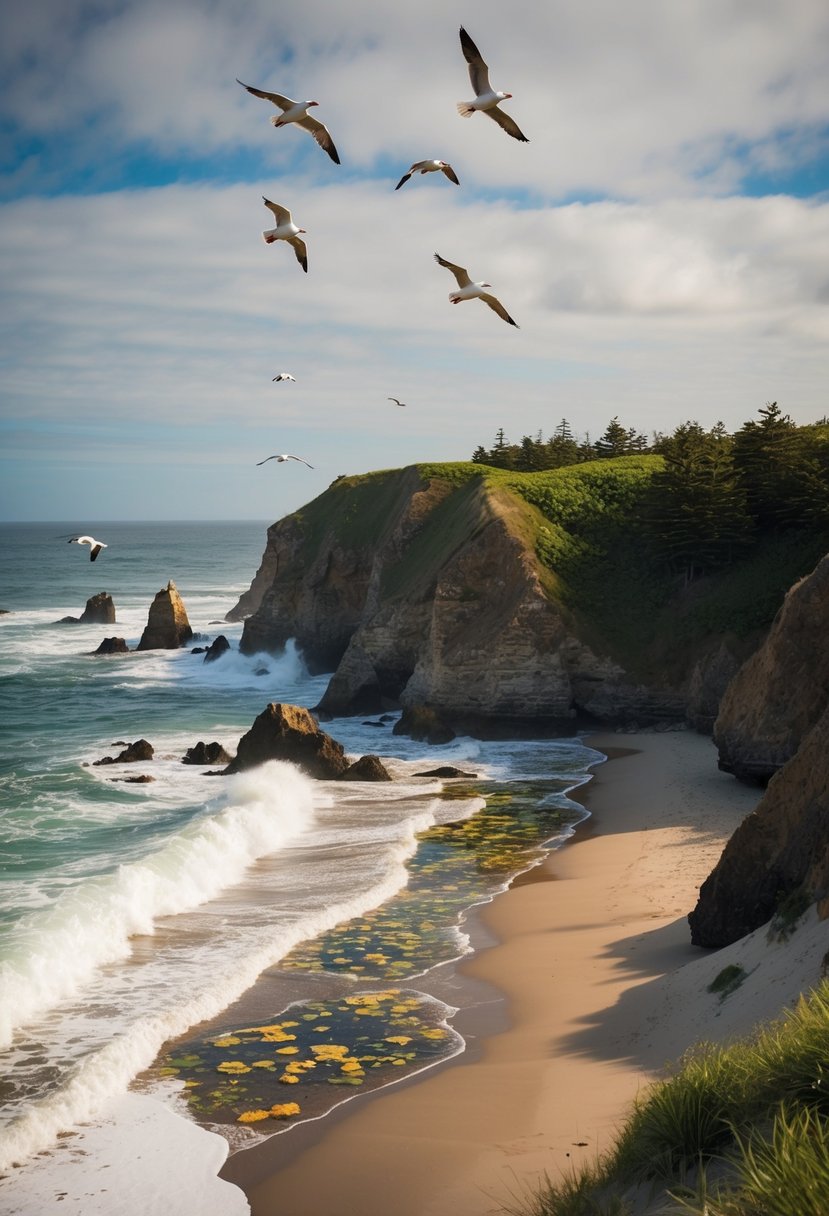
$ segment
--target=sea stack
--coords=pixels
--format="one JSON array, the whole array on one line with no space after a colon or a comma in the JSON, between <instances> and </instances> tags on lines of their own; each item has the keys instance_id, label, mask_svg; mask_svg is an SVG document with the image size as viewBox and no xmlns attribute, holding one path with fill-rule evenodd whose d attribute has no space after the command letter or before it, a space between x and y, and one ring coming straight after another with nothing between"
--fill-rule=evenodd
<instances>
[{"instance_id":1,"label":"sea stack","mask_svg":"<svg viewBox=\"0 0 829 1216\"><path fill-rule=\"evenodd\" d=\"M174 583L171 579L165 588L157 593L149 611L148 622L136 649L140 651L152 649L176 649L187 643L193 636L184 604Z\"/></svg>"}]
</instances>

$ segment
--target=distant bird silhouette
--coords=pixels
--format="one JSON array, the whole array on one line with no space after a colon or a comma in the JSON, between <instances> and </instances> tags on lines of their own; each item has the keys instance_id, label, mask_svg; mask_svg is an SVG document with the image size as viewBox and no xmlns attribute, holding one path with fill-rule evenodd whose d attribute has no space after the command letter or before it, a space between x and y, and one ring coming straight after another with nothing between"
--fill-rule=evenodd
<instances>
[{"instance_id":1,"label":"distant bird silhouette","mask_svg":"<svg viewBox=\"0 0 829 1216\"><path fill-rule=\"evenodd\" d=\"M308 266L306 245L298 234L306 231L293 223L291 214L289 210L269 200L263 196L264 205L274 214L278 224L274 229L265 230L262 235L265 242L269 244L281 240L287 241L294 249L298 261L307 274Z\"/></svg>"},{"instance_id":2,"label":"distant bird silhouette","mask_svg":"<svg viewBox=\"0 0 829 1216\"><path fill-rule=\"evenodd\" d=\"M398 406L405 407L407 403L404 403L397 399L393 397L388 397L387 399L393 402Z\"/></svg>"},{"instance_id":3,"label":"distant bird silhouette","mask_svg":"<svg viewBox=\"0 0 829 1216\"><path fill-rule=\"evenodd\" d=\"M295 381L295 377L289 373L285 372L281 372L276 376L272 378L273 382L288 381Z\"/></svg>"},{"instance_id":4,"label":"distant bird silhouette","mask_svg":"<svg viewBox=\"0 0 829 1216\"><path fill-rule=\"evenodd\" d=\"M513 119L497 107L500 101L511 98L513 94L500 91L496 92L491 88L487 66L476 45L462 26L460 32L460 40L463 53L468 65L470 80L476 96L472 102L457 102L457 110L462 117L468 117L477 111L485 114L496 122L512 137L523 142L529 142Z\"/></svg>"},{"instance_id":5,"label":"distant bird silhouette","mask_svg":"<svg viewBox=\"0 0 829 1216\"><path fill-rule=\"evenodd\" d=\"M451 165L441 160L434 159L414 163L399 181L394 190L398 190L416 173L424 174L435 171L441 171L453 184L460 185L459 181Z\"/></svg>"},{"instance_id":6,"label":"distant bird silhouette","mask_svg":"<svg viewBox=\"0 0 829 1216\"><path fill-rule=\"evenodd\" d=\"M68 543L77 543L81 545L90 545L90 560L95 561L102 549L109 546L103 542L98 541L93 537L86 535L74 537L69 538Z\"/></svg>"},{"instance_id":7,"label":"distant bird silhouette","mask_svg":"<svg viewBox=\"0 0 829 1216\"><path fill-rule=\"evenodd\" d=\"M269 101L283 112L278 116L272 116L270 121L277 128L291 124L296 124L310 133L318 144L337 165L341 163L330 133L323 123L307 114L307 109L320 105L314 100L299 102L279 94L265 91L245 84L236 78L238 83L250 93L255 96Z\"/></svg>"},{"instance_id":8,"label":"distant bird silhouette","mask_svg":"<svg viewBox=\"0 0 829 1216\"><path fill-rule=\"evenodd\" d=\"M286 454L279 454L270 456L261 462L257 462L257 466L262 465L270 460L275 460L278 462L283 462L289 460L294 460L305 464L310 468L314 467L302 458L294 455Z\"/></svg>"},{"instance_id":9,"label":"distant bird silhouette","mask_svg":"<svg viewBox=\"0 0 829 1216\"><path fill-rule=\"evenodd\" d=\"M450 303L456 304L471 299L480 299L484 302L509 324L518 328L517 324L512 318L501 303L495 296L484 290L493 286L486 282L472 282L466 269L442 258L439 254L434 253L435 260L442 266L450 270L455 277L458 284L459 290L449 294Z\"/></svg>"}]
</instances>

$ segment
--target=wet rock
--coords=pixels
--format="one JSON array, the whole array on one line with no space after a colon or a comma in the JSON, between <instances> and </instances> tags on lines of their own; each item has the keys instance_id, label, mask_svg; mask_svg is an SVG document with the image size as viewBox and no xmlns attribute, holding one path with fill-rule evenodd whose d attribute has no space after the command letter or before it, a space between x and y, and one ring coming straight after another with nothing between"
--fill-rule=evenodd
<instances>
[{"instance_id":1,"label":"wet rock","mask_svg":"<svg viewBox=\"0 0 829 1216\"><path fill-rule=\"evenodd\" d=\"M80 623L89 624L104 624L115 623L116 617L114 603L110 594L103 591L89 598L80 619Z\"/></svg>"},{"instance_id":2,"label":"wet rock","mask_svg":"<svg viewBox=\"0 0 829 1216\"><path fill-rule=\"evenodd\" d=\"M218 742L207 743L200 741L193 747L189 748L182 759L182 763L195 765L216 764L226 765L230 763L232 758Z\"/></svg>"},{"instance_id":3,"label":"wet rock","mask_svg":"<svg viewBox=\"0 0 829 1216\"><path fill-rule=\"evenodd\" d=\"M339 778L349 766L342 745L320 729L316 720L308 710L302 707L279 703L271 703L256 719L248 732L240 739L236 756L224 771L228 774L245 770L275 759L292 762L310 776L321 779Z\"/></svg>"},{"instance_id":4,"label":"wet rock","mask_svg":"<svg viewBox=\"0 0 829 1216\"><path fill-rule=\"evenodd\" d=\"M148 622L137 648L140 651L152 649L177 649L193 638L193 632L190 626L185 607L174 583L171 579L166 587L157 593L149 610Z\"/></svg>"},{"instance_id":5,"label":"wet rock","mask_svg":"<svg viewBox=\"0 0 829 1216\"><path fill-rule=\"evenodd\" d=\"M104 638L98 647L93 653L97 655L103 655L129 653L129 649L124 638L116 637Z\"/></svg>"},{"instance_id":6,"label":"wet rock","mask_svg":"<svg viewBox=\"0 0 829 1216\"><path fill-rule=\"evenodd\" d=\"M431 708L423 705L416 705L405 709L393 728L393 735L407 735L415 740L437 745L452 741L455 737L455 732L439 718L438 714Z\"/></svg>"},{"instance_id":7,"label":"wet rock","mask_svg":"<svg viewBox=\"0 0 829 1216\"><path fill-rule=\"evenodd\" d=\"M151 744L145 739L140 739L127 745L124 750L115 757L104 757L92 763L96 766L123 763L130 763L151 760L154 754L154 750Z\"/></svg>"},{"instance_id":8,"label":"wet rock","mask_svg":"<svg viewBox=\"0 0 829 1216\"><path fill-rule=\"evenodd\" d=\"M440 766L431 770L415 773L414 776L425 777L450 778L476 778L477 774L464 771L452 766Z\"/></svg>"},{"instance_id":9,"label":"wet rock","mask_svg":"<svg viewBox=\"0 0 829 1216\"><path fill-rule=\"evenodd\" d=\"M226 652L231 649L229 641L224 635L218 635L212 643L207 649L205 653L203 663L212 662L218 659Z\"/></svg>"},{"instance_id":10,"label":"wet rock","mask_svg":"<svg viewBox=\"0 0 829 1216\"><path fill-rule=\"evenodd\" d=\"M139 784L150 783L156 780L154 776L147 774L142 774L133 776L110 778L109 780L113 782L117 782Z\"/></svg>"},{"instance_id":11,"label":"wet rock","mask_svg":"<svg viewBox=\"0 0 829 1216\"><path fill-rule=\"evenodd\" d=\"M392 777L379 758L373 754L366 754L350 765L342 775L342 780L365 781L391 781Z\"/></svg>"}]
</instances>

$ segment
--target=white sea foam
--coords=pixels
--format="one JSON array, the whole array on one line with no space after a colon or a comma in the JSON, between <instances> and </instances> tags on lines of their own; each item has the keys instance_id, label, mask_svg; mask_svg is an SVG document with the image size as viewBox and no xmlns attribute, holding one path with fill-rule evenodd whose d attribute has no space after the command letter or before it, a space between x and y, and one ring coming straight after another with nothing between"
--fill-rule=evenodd
<instances>
[{"instance_id":1,"label":"white sea foam","mask_svg":"<svg viewBox=\"0 0 829 1216\"><path fill-rule=\"evenodd\" d=\"M0 972L0 1046L9 1045L14 1029L74 994L96 969L129 955L131 935L152 933L157 918L182 913L216 896L222 889L237 883L254 859L273 852L310 825L313 807L313 784L294 767L277 761L230 779L226 795L226 807L191 823L158 850L136 862L118 866L115 872L86 880L61 894L50 907L22 919L11 936Z\"/></svg>"}]
</instances>

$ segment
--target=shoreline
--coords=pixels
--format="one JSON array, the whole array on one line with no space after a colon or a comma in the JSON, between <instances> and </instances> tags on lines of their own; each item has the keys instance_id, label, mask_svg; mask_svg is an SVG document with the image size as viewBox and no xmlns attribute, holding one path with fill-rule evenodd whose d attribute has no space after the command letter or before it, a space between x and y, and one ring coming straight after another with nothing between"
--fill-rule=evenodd
<instances>
[{"instance_id":1,"label":"shoreline","mask_svg":"<svg viewBox=\"0 0 829 1216\"><path fill-rule=\"evenodd\" d=\"M686 917L729 835L759 799L759 793L718 772L712 741L686 731L629 735L593 734L583 741L608 757L569 795L591 812L563 845L476 912L472 927L475 949L456 966L461 985L479 985L480 1001L466 1006L453 1023L467 1039L467 1050L444 1064L340 1107L317 1124L304 1124L230 1157L220 1176L245 1190L254 1216L388 1216L388 1197L374 1185L381 1179L393 1186L397 1216L492 1216L519 1202L544 1178L611 1147L614 1131L636 1092L697 1037L679 1018L660 1030L649 990L661 977L709 954L691 946Z\"/></svg>"}]
</instances>

